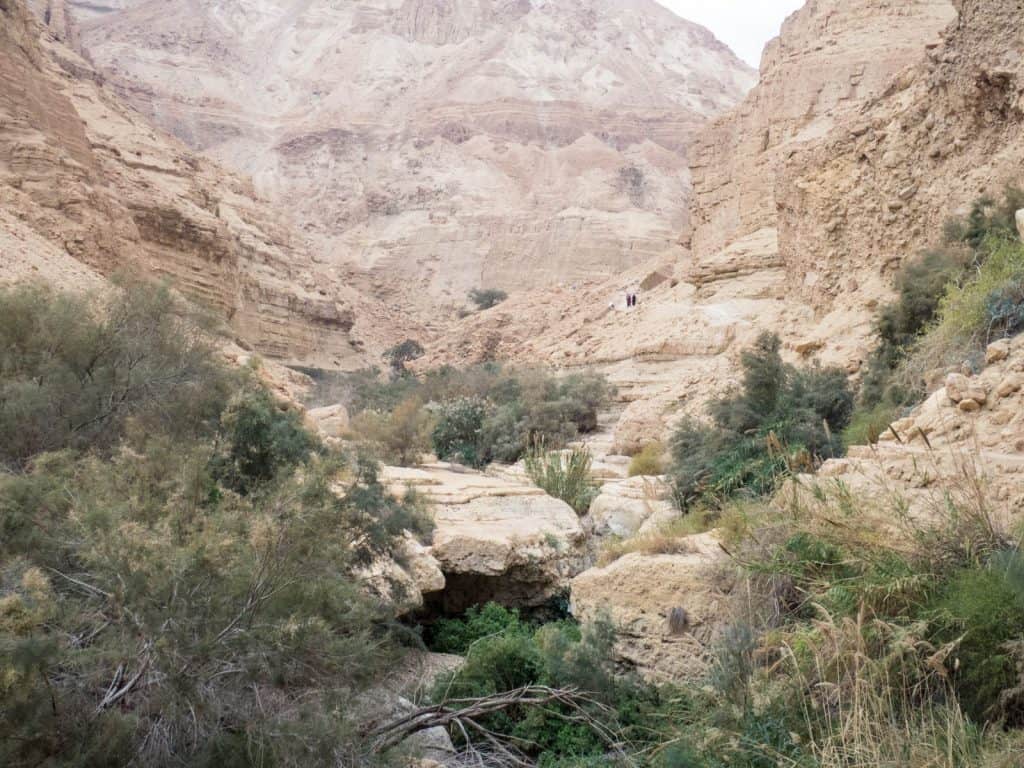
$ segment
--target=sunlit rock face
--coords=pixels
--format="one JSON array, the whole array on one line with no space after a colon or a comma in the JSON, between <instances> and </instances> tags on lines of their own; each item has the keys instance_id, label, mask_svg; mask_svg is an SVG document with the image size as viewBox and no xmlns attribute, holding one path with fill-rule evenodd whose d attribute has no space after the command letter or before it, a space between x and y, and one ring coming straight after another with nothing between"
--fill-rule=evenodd
<instances>
[{"instance_id":1,"label":"sunlit rock face","mask_svg":"<svg viewBox=\"0 0 1024 768\"><path fill-rule=\"evenodd\" d=\"M705 29L678 18L652 0L373 0L293 3L282 0L154 0L75 4L86 50L129 100L162 127L230 167L252 175L258 189L298 221L332 264L356 264L371 271L365 282L375 293L426 309L463 300L468 289L481 286L515 290L608 275L671 249L686 224L690 179L686 153L696 130L740 100L755 81L754 73Z\"/></svg>"}]
</instances>

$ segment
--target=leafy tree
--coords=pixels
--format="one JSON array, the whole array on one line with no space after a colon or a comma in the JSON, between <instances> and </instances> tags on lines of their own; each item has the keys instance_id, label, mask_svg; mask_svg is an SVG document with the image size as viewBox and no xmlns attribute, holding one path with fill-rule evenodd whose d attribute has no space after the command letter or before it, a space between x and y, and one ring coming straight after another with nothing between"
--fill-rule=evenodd
<instances>
[{"instance_id":1,"label":"leafy tree","mask_svg":"<svg viewBox=\"0 0 1024 768\"><path fill-rule=\"evenodd\" d=\"M706 425L688 418L678 425L671 442L672 463L669 470L678 504L685 510L700 499L717 502L743 491L757 495L770 494L795 464L810 466L817 460L843 454L840 432L848 424L853 410L853 397L845 372L838 369L814 367L798 369L782 362L778 337L764 333L750 349L742 353L743 382L740 390L709 405L713 423Z\"/></svg>"},{"instance_id":2,"label":"leafy tree","mask_svg":"<svg viewBox=\"0 0 1024 768\"><path fill-rule=\"evenodd\" d=\"M393 377L399 377L407 374L406 364L422 356L425 351L420 343L411 339L406 340L388 349L384 354L385 358L389 363Z\"/></svg>"},{"instance_id":3,"label":"leafy tree","mask_svg":"<svg viewBox=\"0 0 1024 768\"><path fill-rule=\"evenodd\" d=\"M478 308L480 310L486 310L494 307L503 302L508 298L508 294L502 290L494 289L474 289L469 292L469 297Z\"/></svg>"}]
</instances>

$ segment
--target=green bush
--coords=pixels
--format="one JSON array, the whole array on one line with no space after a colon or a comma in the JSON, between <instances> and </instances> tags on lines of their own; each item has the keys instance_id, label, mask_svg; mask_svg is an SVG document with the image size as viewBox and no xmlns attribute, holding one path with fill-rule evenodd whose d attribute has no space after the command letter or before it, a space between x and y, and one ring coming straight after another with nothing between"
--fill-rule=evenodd
<instances>
[{"instance_id":1,"label":"green bush","mask_svg":"<svg viewBox=\"0 0 1024 768\"><path fill-rule=\"evenodd\" d=\"M280 407L264 387L250 386L230 401L221 418L220 449L212 461L214 475L225 487L244 495L257 489L306 460L310 453L321 449L318 439L305 429L297 411Z\"/></svg>"},{"instance_id":2,"label":"green bush","mask_svg":"<svg viewBox=\"0 0 1024 768\"><path fill-rule=\"evenodd\" d=\"M398 635L390 629L392 610L369 597L355 571L396 550L402 532L430 533L416 505L392 498L377 479L376 464L323 453L292 411L282 411L258 382L222 367L205 345L203 332L174 311L165 292L141 285L103 304L41 291L4 292L0 301L6 340L0 384L13 424L45 424L59 406L77 418L98 418L103 429L74 429L58 423L10 451L12 471L0 474L0 764L8 766L263 764L281 766L337 765L341 755L354 755L349 764L373 764L348 718L353 695L373 684L402 653ZM42 382L60 404L22 394L29 375Z\"/></svg>"},{"instance_id":3,"label":"green bush","mask_svg":"<svg viewBox=\"0 0 1024 768\"><path fill-rule=\"evenodd\" d=\"M672 436L670 476L677 502L684 511L702 499L714 505L741 492L762 495L771 493L796 464L811 469L817 460L843 455L841 432L849 422L853 408L853 396L843 370L813 367L800 370L784 364L779 353L780 343L777 337L766 333L740 358L744 373L741 390L710 405L713 425L706 425L684 418Z\"/></svg>"},{"instance_id":4,"label":"green bush","mask_svg":"<svg viewBox=\"0 0 1024 768\"><path fill-rule=\"evenodd\" d=\"M436 424L432 433L432 441L435 453L441 459L457 461L470 467L480 467L487 463L487 459L481 435L486 414L486 406L483 401L471 398L461 398L442 406L438 414Z\"/></svg>"},{"instance_id":5,"label":"green bush","mask_svg":"<svg viewBox=\"0 0 1024 768\"><path fill-rule=\"evenodd\" d=\"M477 606L469 608L462 618L444 618L437 621L428 631L428 645L434 652L465 655L475 642L489 637L526 631L526 627L520 619L518 611L504 607L492 602L481 607Z\"/></svg>"},{"instance_id":6,"label":"green bush","mask_svg":"<svg viewBox=\"0 0 1024 768\"><path fill-rule=\"evenodd\" d=\"M587 448L576 448L563 452L547 452L539 445L525 457L525 466L527 474L534 483L552 497L560 499L568 504L581 516L586 514L599 491L591 473L592 458Z\"/></svg>"},{"instance_id":7,"label":"green bush","mask_svg":"<svg viewBox=\"0 0 1024 768\"><path fill-rule=\"evenodd\" d=\"M131 420L157 430L174 431L182 424L201 432L212 430L237 377L217 366L214 350L202 328L195 325L197 317L184 315L165 288L142 285L131 286L106 303L97 296L58 294L41 287L0 288L0 464L18 470L35 454L67 448L108 449L117 444Z\"/></svg>"},{"instance_id":8,"label":"green bush","mask_svg":"<svg viewBox=\"0 0 1024 768\"><path fill-rule=\"evenodd\" d=\"M469 292L469 297L479 310L486 310L494 307L503 302L508 298L508 294L502 290L494 289L474 289Z\"/></svg>"},{"instance_id":9,"label":"green bush","mask_svg":"<svg viewBox=\"0 0 1024 768\"><path fill-rule=\"evenodd\" d=\"M1017 662L1011 647L1012 642L1024 636L1024 564L1016 551L999 554L988 567L965 568L953 575L942 587L932 602L933 622L937 627L937 639L941 642L957 641L954 682L961 704L966 712L978 722L1004 719L1017 726L1024 724L1024 703L1017 699L1005 701L1003 694L1019 685Z\"/></svg>"},{"instance_id":10,"label":"green bush","mask_svg":"<svg viewBox=\"0 0 1024 768\"><path fill-rule=\"evenodd\" d=\"M393 377L398 377L407 374L406 364L422 356L425 350L419 342L411 339L408 339L388 349L384 354L385 360L389 363Z\"/></svg>"}]
</instances>

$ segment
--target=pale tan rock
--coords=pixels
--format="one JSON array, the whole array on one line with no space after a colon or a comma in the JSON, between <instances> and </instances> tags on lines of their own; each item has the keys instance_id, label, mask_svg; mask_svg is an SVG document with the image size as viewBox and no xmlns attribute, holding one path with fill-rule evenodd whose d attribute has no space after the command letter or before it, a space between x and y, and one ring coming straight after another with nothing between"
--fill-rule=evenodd
<instances>
[{"instance_id":1,"label":"pale tan rock","mask_svg":"<svg viewBox=\"0 0 1024 768\"><path fill-rule=\"evenodd\" d=\"M970 387L970 381L966 376L960 373L950 373L947 377L945 383L945 390L950 400L957 403L965 398Z\"/></svg>"},{"instance_id":2,"label":"pale tan rock","mask_svg":"<svg viewBox=\"0 0 1024 768\"><path fill-rule=\"evenodd\" d=\"M594 535L628 538L638 533L652 517L663 520L677 516L678 512L669 498L669 490L663 479L654 477L634 477L603 485L600 493L591 504L589 515Z\"/></svg>"},{"instance_id":3,"label":"pale tan rock","mask_svg":"<svg viewBox=\"0 0 1024 768\"><path fill-rule=\"evenodd\" d=\"M1022 240L1024 240L1024 209L1017 211L1015 215L1015 219L1018 232Z\"/></svg>"},{"instance_id":4,"label":"pale tan rock","mask_svg":"<svg viewBox=\"0 0 1024 768\"><path fill-rule=\"evenodd\" d=\"M1013 372L1001 380L996 389L996 394L1002 398L1008 397L1021 389L1024 384L1024 378Z\"/></svg>"},{"instance_id":5,"label":"pale tan rock","mask_svg":"<svg viewBox=\"0 0 1024 768\"><path fill-rule=\"evenodd\" d=\"M663 681L697 681L707 671L710 660L710 645L724 617L727 597L733 586L729 561L712 533L685 538L688 552L674 555L650 555L631 553L602 568L591 569L572 579L571 610L578 619L585 622L607 617L618 630L616 654L647 678ZM670 630L669 617L674 610L685 619L683 628L677 633Z\"/></svg>"},{"instance_id":6,"label":"pale tan rock","mask_svg":"<svg viewBox=\"0 0 1024 768\"><path fill-rule=\"evenodd\" d=\"M1009 339L1002 339L988 345L986 349L985 359L986 363L990 365L1007 359L1010 353L1010 343Z\"/></svg>"},{"instance_id":7,"label":"pale tan rock","mask_svg":"<svg viewBox=\"0 0 1024 768\"><path fill-rule=\"evenodd\" d=\"M958 404L959 410L968 413L980 410L981 404L976 400L965 396Z\"/></svg>"},{"instance_id":8,"label":"pale tan rock","mask_svg":"<svg viewBox=\"0 0 1024 768\"><path fill-rule=\"evenodd\" d=\"M349 426L349 415L347 410L341 403L308 410L306 414L308 423L312 425L315 430L325 437L341 438L347 431Z\"/></svg>"}]
</instances>

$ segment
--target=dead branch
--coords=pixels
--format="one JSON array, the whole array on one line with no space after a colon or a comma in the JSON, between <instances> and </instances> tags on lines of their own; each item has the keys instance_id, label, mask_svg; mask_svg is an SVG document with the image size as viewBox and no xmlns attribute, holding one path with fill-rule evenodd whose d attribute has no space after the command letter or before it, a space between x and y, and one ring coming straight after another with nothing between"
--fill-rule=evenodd
<instances>
[{"instance_id":1,"label":"dead branch","mask_svg":"<svg viewBox=\"0 0 1024 768\"><path fill-rule=\"evenodd\" d=\"M364 734L372 740L371 752L377 754L395 747L416 733L436 727L456 727L467 743L469 750L475 753L479 751L473 743L472 733L485 745L488 752L501 757L503 764L511 766L527 766L531 764L520 749L532 745L514 737L491 730L479 722L488 716L515 707L532 707L541 709L554 717L586 725L605 742L609 749L622 757L626 757L623 739L611 728L596 717L595 713L608 716L609 721L614 715L612 710L590 696L574 688L552 688L547 686L531 685L506 692L478 698L456 698L418 709L368 731Z\"/></svg>"}]
</instances>

